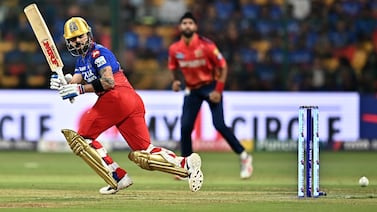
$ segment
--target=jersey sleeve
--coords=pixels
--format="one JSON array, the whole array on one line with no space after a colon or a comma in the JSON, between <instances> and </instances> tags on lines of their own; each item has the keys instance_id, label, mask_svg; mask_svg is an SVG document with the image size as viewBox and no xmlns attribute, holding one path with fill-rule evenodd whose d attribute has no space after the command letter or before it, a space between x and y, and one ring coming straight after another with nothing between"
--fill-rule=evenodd
<instances>
[{"instance_id":1,"label":"jersey sleeve","mask_svg":"<svg viewBox=\"0 0 377 212\"><path fill-rule=\"evenodd\" d=\"M91 54L94 65L97 70L101 70L103 67L107 66L111 66L111 54L108 52L102 49L103 50L97 49L95 49Z\"/></svg>"},{"instance_id":2,"label":"jersey sleeve","mask_svg":"<svg viewBox=\"0 0 377 212\"><path fill-rule=\"evenodd\" d=\"M114 73L118 72L121 68L119 63L114 54L108 49L100 45L96 45L99 46L91 53L92 63L94 69L99 70L103 69L104 67L109 66L112 68L113 73Z\"/></svg>"},{"instance_id":3,"label":"jersey sleeve","mask_svg":"<svg viewBox=\"0 0 377 212\"><path fill-rule=\"evenodd\" d=\"M206 45L208 45L208 50L207 54L211 62L217 67L225 67L226 65L227 64L225 59L222 54L219 50L215 44L211 43Z\"/></svg>"}]
</instances>

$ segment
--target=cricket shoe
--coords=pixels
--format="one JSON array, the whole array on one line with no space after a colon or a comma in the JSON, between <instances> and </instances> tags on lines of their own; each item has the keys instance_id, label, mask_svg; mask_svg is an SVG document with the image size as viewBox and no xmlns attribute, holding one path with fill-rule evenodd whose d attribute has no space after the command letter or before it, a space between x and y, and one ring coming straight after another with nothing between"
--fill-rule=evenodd
<instances>
[{"instance_id":1,"label":"cricket shoe","mask_svg":"<svg viewBox=\"0 0 377 212\"><path fill-rule=\"evenodd\" d=\"M117 192L120 190L130 187L133 183L132 179L126 174L118 183L118 185L116 189L115 189L110 186L106 186L102 188L99 190L100 194L106 195L118 193Z\"/></svg>"},{"instance_id":2,"label":"cricket shoe","mask_svg":"<svg viewBox=\"0 0 377 212\"><path fill-rule=\"evenodd\" d=\"M250 178L253 172L253 168L252 161L253 160L251 155L246 155L248 156L244 159L241 159L241 170L240 175L241 179L246 179Z\"/></svg>"},{"instance_id":3,"label":"cricket shoe","mask_svg":"<svg viewBox=\"0 0 377 212\"><path fill-rule=\"evenodd\" d=\"M201 160L200 156L196 153L192 153L188 158L187 156L187 163L188 177L189 187L192 192L196 192L196 191L200 190L201 187L203 183L203 174L201 170Z\"/></svg>"}]
</instances>

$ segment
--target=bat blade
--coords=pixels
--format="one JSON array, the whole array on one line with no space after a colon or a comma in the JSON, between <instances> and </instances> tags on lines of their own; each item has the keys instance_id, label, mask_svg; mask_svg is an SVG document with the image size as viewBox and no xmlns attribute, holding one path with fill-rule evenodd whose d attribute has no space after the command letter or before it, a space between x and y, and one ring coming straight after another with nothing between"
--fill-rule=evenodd
<instances>
[{"instance_id":1,"label":"bat blade","mask_svg":"<svg viewBox=\"0 0 377 212\"><path fill-rule=\"evenodd\" d=\"M52 71L56 72L62 69L64 65L57 48L48 28L36 4L30 4L24 8L24 12L32 28L40 46Z\"/></svg>"},{"instance_id":2,"label":"bat blade","mask_svg":"<svg viewBox=\"0 0 377 212\"><path fill-rule=\"evenodd\" d=\"M62 80L63 84L67 84L63 73L63 69L64 65L57 48L45 21L36 4L34 3L29 5L24 8L24 12L31 26L34 33L43 52L51 70L51 71L56 72L60 79ZM72 104L75 99L72 98L70 100Z\"/></svg>"}]
</instances>

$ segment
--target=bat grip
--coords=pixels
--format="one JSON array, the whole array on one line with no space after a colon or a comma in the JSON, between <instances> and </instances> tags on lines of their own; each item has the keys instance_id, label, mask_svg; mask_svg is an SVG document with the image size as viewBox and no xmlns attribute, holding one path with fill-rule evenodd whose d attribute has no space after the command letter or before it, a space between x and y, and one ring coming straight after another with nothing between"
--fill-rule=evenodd
<instances>
[{"instance_id":1,"label":"bat grip","mask_svg":"<svg viewBox=\"0 0 377 212\"><path fill-rule=\"evenodd\" d=\"M64 85L68 84L63 73L62 68L59 68L53 71L56 72L58 76L61 80L63 82L63 86ZM72 103L74 103L75 99L72 97L73 98L69 98L69 101Z\"/></svg>"}]
</instances>

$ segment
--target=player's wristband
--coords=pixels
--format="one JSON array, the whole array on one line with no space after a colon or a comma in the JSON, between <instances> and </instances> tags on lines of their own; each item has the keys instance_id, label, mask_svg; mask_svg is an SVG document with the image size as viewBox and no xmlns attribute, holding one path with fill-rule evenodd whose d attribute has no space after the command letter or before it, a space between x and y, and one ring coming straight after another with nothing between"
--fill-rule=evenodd
<instances>
[{"instance_id":1,"label":"player's wristband","mask_svg":"<svg viewBox=\"0 0 377 212\"><path fill-rule=\"evenodd\" d=\"M103 87L99 78L97 80L96 78L93 82L92 80L92 85L95 91L96 92L100 92L105 91Z\"/></svg>"},{"instance_id":2,"label":"player's wristband","mask_svg":"<svg viewBox=\"0 0 377 212\"><path fill-rule=\"evenodd\" d=\"M215 89L217 92L222 93L224 89L224 83L225 82L217 81Z\"/></svg>"},{"instance_id":3,"label":"player's wristband","mask_svg":"<svg viewBox=\"0 0 377 212\"><path fill-rule=\"evenodd\" d=\"M80 94L84 94L85 92L84 85L80 85L82 84L78 85L79 92Z\"/></svg>"}]
</instances>

